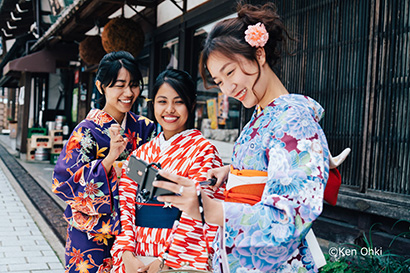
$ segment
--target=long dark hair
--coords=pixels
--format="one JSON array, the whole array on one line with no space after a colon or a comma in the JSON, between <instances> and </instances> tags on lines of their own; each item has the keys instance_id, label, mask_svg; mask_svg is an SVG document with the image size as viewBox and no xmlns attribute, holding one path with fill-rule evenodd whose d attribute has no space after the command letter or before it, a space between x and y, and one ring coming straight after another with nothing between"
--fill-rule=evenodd
<instances>
[{"instance_id":1,"label":"long dark hair","mask_svg":"<svg viewBox=\"0 0 410 273\"><path fill-rule=\"evenodd\" d=\"M214 85L214 83L210 78L206 65L210 54L214 52L218 52L227 57L233 60L238 60L237 55L241 55L247 59L258 63L256 53L258 47L253 47L246 42L245 37L245 32L249 25L254 25L260 22L263 23L269 35L269 39L264 47L266 55L266 60L272 70L280 59L284 47L286 51L286 39L295 40L290 35L281 20L276 7L273 3L270 2L263 5L239 4L237 9L239 17L227 19L217 23L213 28L205 41L203 49L200 58L199 72L204 81L204 85L208 88L210 84ZM260 68L259 66L258 79L260 74ZM246 71L241 67L242 71Z\"/></svg>"},{"instance_id":2,"label":"long dark hair","mask_svg":"<svg viewBox=\"0 0 410 273\"><path fill-rule=\"evenodd\" d=\"M96 80L99 80L101 83L101 88L103 93L100 103L103 107L105 104L105 87L112 87L115 83L117 81L118 73L121 68L125 68L129 72L131 80L130 85L139 85L142 92L143 84L142 75L138 67L136 60L133 55L128 52L124 51L119 51L117 52L112 52L105 55L100 62L99 65L96 76Z\"/></svg>"},{"instance_id":3,"label":"long dark hair","mask_svg":"<svg viewBox=\"0 0 410 273\"><path fill-rule=\"evenodd\" d=\"M167 69L159 74L154 85L150 99L151 103L149 104L153 112L153 103L156 95L161 86L165 83L169 84L178 94L181 98L186 106L188 110L188 118L186 124L186 128L190 129L194 128L195 111L196 101L196 86L191 76L186 72L181 70L173 69Z\"/></svg>"}]
</instances>

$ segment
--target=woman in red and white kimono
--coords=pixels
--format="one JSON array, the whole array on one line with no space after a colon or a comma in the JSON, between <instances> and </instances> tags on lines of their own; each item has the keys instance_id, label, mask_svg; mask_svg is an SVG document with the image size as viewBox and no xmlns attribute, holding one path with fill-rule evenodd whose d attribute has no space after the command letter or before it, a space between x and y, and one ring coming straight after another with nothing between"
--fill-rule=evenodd
<instances>
[{"instance_id":1,"label":"woman in red and white kimono","mask_svg":"<svg viewBox=\"0 0 410 273\"><path fill-rule=\"evenodd\" d=\"M140 271L157 272L161 263L165 261L165 268L190 268L208 270L208 258L202 223L182 213L177 229L173 232L171 228L163 226L164 218L153 212L148 215L141 215L139 208L149 205L141 201L142 197L138 193L138 184L128 177L125 172L129 161L127 160L123 167L123 171L119 186L121 221L121 233L117 236L111 252L114 260L114 266L111 272L136 272ZM162 72L157 78L153 94L153 106L156 120L162 128L162 132L155 138L131 153L149 163L155 162L160 163L161 167L169 172L192 179L196 183L206 180L207 170L223 165L216 149L198 130L193 129L195 104L196 100L195 84L187 72L172 69ZM209 242L213 240L217 230L217 226L206 226L206 235ZM206 187L207 194L213 198L223 199L222 191L216 193ZM155 205L160 206L159 213L172 213L170 207L162 203ZM167 255L163 257L165 250ZM172 232L172 240L170 236Z\"/></svg>"}]
</instances>

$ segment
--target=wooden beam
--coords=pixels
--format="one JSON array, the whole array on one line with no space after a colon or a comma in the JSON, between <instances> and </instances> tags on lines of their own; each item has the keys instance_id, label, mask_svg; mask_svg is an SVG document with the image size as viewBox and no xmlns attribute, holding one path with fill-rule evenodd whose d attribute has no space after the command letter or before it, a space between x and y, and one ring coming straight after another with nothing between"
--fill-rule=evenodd
<instances>
[{"instance_id":1,"label":"wooden beam","mask_svg":"<svg viewBox=\"0 0 410 273\"><path fill-rule=\"evenodd\" d=\"M141 6L150 7L154 7L166 0L163 0L123 0L99 0L99 2L114 3L112 4L121 3L124 5L124 3L125 3L129 5Z\"/></svg>"},{"instance_id":2,"label":"wooden beam","mask_svg":"<svg viewBox=\"0 0 410 273\"><path fill-rule=\"evenodd\" d=\"M123 1L109 2L102 1L98 0L100 1L91 1L91 3L83 8L79 13L79 17L82 18L86 18L90 17L95 18L100 17L102 16L107 17L117 10L123 6Z\"/></svg>"},{"instance_id":3,"label":"wooden beam","mask_svg":"<svg viewBox=\"0 0 410 273\"><path fill-rule=\"evenodd\" d=\"M151 22L144 14L140 12L135 9L134 8L133 6L129 6L129 8L131 8L138 16L144 20L153 27L156 27L155 23Z\"/></svg>"},{"instance_id":4,"label":"wooden beam","mask_svg":"<svg viewBox=\"0 0 410 273\"><path fill-rule=\"evenodd\" d=\"M71 40L75 37L81 38L80 42L85 37L85 33L93 27L94 27L97 21L102 25L109 21L108 16L117 10L122 7L122 3L112 4L108 4L104 1L91 1L91 3L78 12L78 14L63 27L61 28L60 35L65 39Z\"/></svg>"},{"instance_id":5,"label":"wooden beam","mask_svg":"<svg viewBox=\"0 0 410 273\"><path fill-rule=\"evenodd\" d=\"M31 84L32 74L29 72L24 72L22 79L22 83L24 87L24 104L18 106L18 127L17 141L16 145L20 152L21 153L26 153L27 151L28 124L29 118L30 106L32 86Z\"/></svg>"},{"instance_id":6,"label":"wooden beam","mask_svg":"<svg viewBox=\"0 0 410 273\"><path fill-rule=\"evenodd\" d=\"M187 11L184 11L183 7L181 8L178 3L174 0L170 0L174 5L184 13Z\"/></svg>"},{"instance_id":7,"label":"wooden beam","mask_svg":"<svg viewBox=\"0 0 410 273\"><path fill-rule=\"evenodd\" d=\"M375 193L369 192L365 194L352 191L348 190L341 189L341 190L338 196L337 206L340 207L382 216L410 221L410 212L408 206L409 201L407 196L402 198L397 194L393 194L383 193L383 196L380 196Z\"/></svg>"}]
</instances>

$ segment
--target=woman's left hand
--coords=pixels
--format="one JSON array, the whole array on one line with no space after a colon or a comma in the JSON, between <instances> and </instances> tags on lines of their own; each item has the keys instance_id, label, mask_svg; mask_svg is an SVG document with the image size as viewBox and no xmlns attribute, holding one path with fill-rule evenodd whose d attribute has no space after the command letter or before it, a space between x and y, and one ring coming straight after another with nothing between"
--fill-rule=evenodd
<instances>
[{"instance_id":1,"label":"woman's left hand","mask_svg":"<svg viewBox=\"0 0 410 273\"><path fill-rule=\"evenodd\" d=\"M161 170L160 170L158 174L176 183L161 181L154 181L153 186L169 190L177 194L176 195L164 196L160 196L156 199L161 202L171 203L174 206L188 214L191 217L197 220L201 220L201 216L199 210L199 206L196 186L195 182L187 178L183 177Z\"/></svg>"}]
</instances>

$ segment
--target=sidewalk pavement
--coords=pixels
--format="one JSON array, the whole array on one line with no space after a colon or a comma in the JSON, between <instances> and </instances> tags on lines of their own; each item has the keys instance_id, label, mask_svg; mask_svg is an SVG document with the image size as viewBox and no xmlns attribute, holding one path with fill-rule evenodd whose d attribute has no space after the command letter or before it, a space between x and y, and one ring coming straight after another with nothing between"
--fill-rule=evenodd
<instances>
[{"instance_id":1,"label":"sidewalk pavement","mask_svg":"<svg viewBox=\"0 0 410 273\"><path fill-rule=\"evenodd\" d=\"M29 161L16 157L16 159L19 163L35 180L49 195L55 201L61 206L64 210L66 206L65 202L63 201L54 194L51 189L52 174L55 166L51 164L47 161ZM0 143L3 147L7 149L8 153L12 155L16 155L19 153L15 150L15 146L16 139L10 139L8 135L0 135Z\"/></svg>"},{"instance_id":2,"label":"sidewalk pavement","mask_svg":"<svg viewBox=\"0 0 410 273\"><path fill-rule=\"evenodd\" d=\"M64 268L62 261L64 258L64 247L26 195L4 163L0 159L0 263L0 272L3 273L64 273ZM50 192L51 182L47 178L47 172L42 171L39 165L27 166L32 169L34 174L42 175L44 182L48 180L48 187ZM3 136L1 136L0 140L4 147L6 147ZM26 168L20 159L19 162Z\"/></svg>"}]
</instances>

